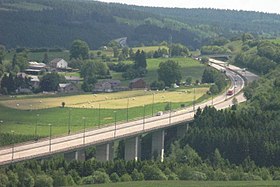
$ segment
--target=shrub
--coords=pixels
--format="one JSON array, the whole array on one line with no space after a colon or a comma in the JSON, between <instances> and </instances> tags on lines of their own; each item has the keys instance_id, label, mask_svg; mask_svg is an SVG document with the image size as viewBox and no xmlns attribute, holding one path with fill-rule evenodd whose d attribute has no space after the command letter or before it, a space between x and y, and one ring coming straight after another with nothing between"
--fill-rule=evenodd
<instances>
[{"instance_id":1,"label":"shrub","mask_svg":"<svg viewBox=\"0 0 280 187\"><path fill-rule=\"evenodd\" d=\"M53 180L50 176L44 175L38 175L35 180L35 187L52 187L53 185Z\"/></svg>"},{"instance_id":2,"label":"shrub","mask_svg":"<svg viewBox=\"0 0 280 187\"><path fill-rule=\"evenodd\" d=\"M136 169L135 168L131 174L131 177L133 181L143 181L144 180L144 176L143 173L140 172Z\"/></svg>"},{"instance_id":3,"label":"shrub","mask_svg":"<svg viewBox=\"0 0 280 187\"><path fill-rule=\"evenodd\" d=\"M194 171L191 176L191 180L200 181L206 180L207 178L206 174L202 172L196 171Z\"/></svg>"},{"instance_id":4,"label":"shrub","mask_svg":"<svg viewBox=\"0 0 280 187\"><path fill-rule=\"evenodd\" d=\"M144 166L142 169L142 171L144 175L145 180L167 180L167 178L163 172L156 166L155 165L153 166Z\"/></svg>"},{"instance_id":5,"label":"shrub","mask_svg":"<svg viewBox=\"0 0 280 187\"><path fill-rule=\"evenodd\" d=\"M81 183L84 184L94 184L94 180L93 176L90 176L82 178Z\"/></svg>"},{"instance_id":6,"label":"shrub","mask_svg":"<svg viewBox=\"0 0 280 187\"><path fill-rule=\"evenodd\" d=\"M120 178L116 172L112 173L110 176L110 180L113 182L120 182Z\"/></svg>"},{"instance_id":7,"label":"shrub","mask_svg":"<svg viewBox=\"0 0 280 187\"><path fill-rule=\"evenodd\" d=\"M122 175L120 179L121 179L122 182L127 182L132 181L132 179L130 175L126 173L127 174Z\"/></svg>"},{"instance_id":8,"label":"shrub","mask_svg":"<svg viewBox=\"0 0 280 187\"><path fill-rule=\"evenodd\" d=\"M108 183L110 182L110 178L109 178L108 174L104 173L106 172L99 171L95 171L93 174L93 178L94 184Z\"/></svg>"}]
</instances>

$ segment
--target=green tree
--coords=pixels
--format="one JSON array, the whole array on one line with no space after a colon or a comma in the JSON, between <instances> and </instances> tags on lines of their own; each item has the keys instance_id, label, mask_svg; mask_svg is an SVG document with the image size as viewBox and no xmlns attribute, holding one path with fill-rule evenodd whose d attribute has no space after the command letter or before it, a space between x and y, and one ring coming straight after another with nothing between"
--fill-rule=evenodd
<instances>
[{"instance_id":1,"label":"green tree","mask_svg":"<svg viewBox=\"0 0 280 187\"><path fill-rule=\"evenodd\" d=\"M48 64L49 63L49 59L47 51L45 54L44 52L44 56L42 60L42 63Z\"/></svg>"},{"instance_id":2,"label":"green tree","mask_svg":"<svg viewBox=\"0 0 280 187\"><path fill-rule=\"evenodd\" d=\"M217 85L215 84L213 85L211 85L210 90L211 95L215 95L215 94L219 93L219 89Z\"/></svg>"},{"instance_id":3,"label":"green tree","mask_svg":"<svg viewBox=\"0 0 280 187\"><path fill-rule=\"evenodd\" d=\"M135 57L135 54L132 48L130 48L129 51L129 57L132 61Z\"/></svg>"},{"instance_id":4,"label":"green tree","mask_svg":"<svg viewBox=\"0 0 280 187\"><path fill-rule=\"evenodd\" d=\"M110 181L110 179L107 173L100 171L95 171L93 174L93 178L94 184L109 183Z\"/></svg>"},{"instance_id":5,"label":"green tree","mask_svg":"<svg viewBox=\"0 0 280 187\"><path fill-rule=\"evenodd\" d=\"M114 58L117 58L119 55L119 51L118 47L114 46L116 47L113 47L113 54Z\"/></svg>"},{"instance_id":6,"label":"green tree","mask_svg":"<svg viewBox=\"0 0 280 187\"><path fill-rule=\"evenodd\" d=\"M8 186L11 187L17 187L19 183L19 179L17 173L15 173L12 171L8 171L7 174L9 182Z\"/></svg>"},{"instance_id":7,"label":"green tree","mask_svg":"<svg viewBox=\"0 0 280 187\"><path fill-rule=\"evenodd\" d=\"M0 45L0 65L3 64L4 59L6 51L6 50L4 45ZM1 77L1 76L0 75L0 77Z\"/></svg>"},{"instance_id":8,"label":"green tree","mask_svg":"<svg viewBox=\"0 0 280 187\"><path fill-rule=\"evenodd\" d=\"M150 85L151 90L163 90L165 87L165 85L163 81L153 81Z\"/></svg>"},{"instance_id":9,"label":"green tree","mask_svg":"<svg viewBox=\"0 0 280 187\"><path fill-rule=\"evenodd\" d=\"M59 84L60 82L60 78L59 74L55 73L50 73L48 74L47 74L43 76L41 82L40 80L40 84L41 90L46 91L57 91L58 89Z\"/></svg>"},{"instance_id":10,"label":"green tree","mask_svg":"<svg viewBox=\"0 0 280 187\"><path fill-rule=\"evenodd\" d=\"M134 169L131 174L131 177L133 181L143 181L144 180L144 176L142 172L140 172L136 169Z\"/></svg>"},{"instance_id":11,"label":"green tree","mask_svg":"<svg viewBox=\"0 0 280 187\"><path fill-rule=\"evenodd\" d=\"M68 185L67 182L67 177L65 176L65 172L63 168L59 168L58 170L54 170L52 174L53 184L55 186L64 186Z\"/></svg>"},{"instance_id":12,"label":"green tree","mask_svg":"<svg viewBox=\"0 0 280 187\"><path fill-rule=\"evenodd\" d=\"M126 173L127 174L122 175L120 179L122 182L127 182L132 181L132 179L130 175Z\"/></svg>"},{"instance_id":13,"label":"green tree","mask_svg":"<svg viewBox=\"0 0 280 187\"><path fill-rule=\"evenodd\" d=\"M180 82L182 77L181 72L181 68L179 64L171 60L169 60L165 62L161 62L159 66L158 73L158 79L164 82L166 86L170 86L174 83L178 83Z\"/></svg>"},{"instance_id":14,"label":"green tree","mask_svg":"<svg viewBox=\"0 0 280 187\"><path fill-rule=\"evenodd\" d=\"M1 173L0 174L0 187L6 187L7 186L9 181L8 182L8 178L5 174Z\"/></svg>"},{"instance_id":15,"label":"green tree","mask_svg":"<svg viewBox=\"0 0 280 187\"><path fill-rule=\"evenodd\" d=\"M209 60L209 58L207 57L202 57L201 60L202 63L204 64L208 62Z\"/></svg>"},{"instance_id":16,"label":"green tree","mask_svg":"<svg viewBox=\"0 0 280 187\"><path fill-rule=\"evenodd\" d=\"M83 177L81 180L81 184L86 184L84 185L89 184L94 184L94 180L93 176L86 176L88 177Z\"/></svg>"},{"instance_id":17,"label":"green tree","mask_svg":"<svg viewBox=\"0 0 280 187\"><path fill-rule=\"evenodd\" d=\"M98 61L88 60L82 65L81 72L81 76L85 78L88 77L105 77L110 75L109 69L106 63L105 63Z\"/></svg>"},{"instance_id":18,"label":"green tree","mask_svg":"<svg viewBox=\"0 0 280 187\"><path fill-rule=\"evenodd\" d=\"M141 53L140 50L136 50L138 51L135 53L135 59L134 57L135 62L133 63L135 63L135 67L136 69L138 68L142 68L146 69L147 65L146 59L146 55L144 51L142 49Z\"/></svg>"},{"instance_id":19,"label":"green tree","mask_svg":"<svg viewBox=\"0 0 280 187\"><path fill-rule=\"evenodd\" d=\"M122 53L124 58L128 58L129 54L129 48L127 47L125 47L122 49Z\"/></svg>"},{"instance_id":20,"label":"green tree","mask_svg":"<svg viewBox=\"0 0 280 187\"><path fill-rule=\"evenodd\" d=\"M188 56L189 54L189 49L183 45L181 44L174 44L170 46L169 49L171 56Z\"/></svg>"},{"instance_id":21,"label":"green tree","mask_svg":"<svg viewBox=\"0 0 280 187\"><path fill-rule=\"evenodd\" d=\"M251 33L244 33L241 38L242 38L242 41L243 43L247 41L247 40L251 40L255 38L254 37Z\"/></svg>"},{"instance_id":22,"label":"green tree","mask_svg":"<svg viewBox=\"0 0 280 187\"><path fill-rule=\"evenodd\" d=\"M89 53L89 48L88 44L84 41L80 40L74 40L71 46L70 51L70 59L88 59Z\"/></svg>"},{"instance_id":23,"label":"green tree","mask_svg":"<svg viewBox=\"0 0 280 187\"><path fill-rule=\"evenodd\" d=\"M186 85L191 85L192 81L192 77L187 77L186 80Z\"/></svg>"},{"instance_id":24,"label":"green tree","mask_svg":"<svg viewBox=\"0 0 280 187\"><path fill-rule=\"evenodd\" d=\"M0 66L0 79L4 74L4 67L1 63Z\"/></svg>"},{"instance_id":25,"label":"green tree","mask_svg":"<svg viewBox=\"0 0 280 187\"><path fill-rule=\"evenodd\" d=\"M33 187L34 185L35 184L34 179L30 173L30 171L26 172L28 171L20 171L20 173L18 173L19 179L19 186L24 187Z\"/></svg>"},{"instance_id":26,"label":"green tree","mask_svg":"<svg viewBox=\"0 0 280 187\"><path fill-rule=\"evenodd\" d=\"M112 173L110 176L110 180L113 182L120 182L120 178L116 172Z\"/></svg>"},{"instance_id":27,"label":"green tree","mask_svg":"<svg viewBox=\"0 0 280 187\"><path fill-rule=\"evenodd\" d=\"M50 176L46 175L38 175L37 177L36 175L35 183L34 187L53 187L53 180Z\"/></svg>"},{"instance_id":28,"label":"green tree","mask_svg":"<svg viewBox=\"0 0 280 187\"><path fill-rule=\"evenodd\" d=\"M167 178L163 172L155 165L145 165L144 167L143 165L142 172L144 175L145 180L167 180Z\"/></svg>"}]
</instances>

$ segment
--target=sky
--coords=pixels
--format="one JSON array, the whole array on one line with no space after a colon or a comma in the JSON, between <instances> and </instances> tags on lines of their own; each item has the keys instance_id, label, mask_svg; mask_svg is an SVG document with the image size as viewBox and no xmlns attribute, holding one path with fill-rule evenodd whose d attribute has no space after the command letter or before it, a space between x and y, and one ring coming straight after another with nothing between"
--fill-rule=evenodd
<instances>
[{"instance_id":1,"label":"sky","mask_svg":"<svg viewBox=\"0 0 280 187\"><path fill-rule=\"evenodd\" d=\"M99 1L108 2L114 2L127 4L134 5L148 6L159 7L170 7L191 8L214 8L225 9L244 10L257 11L261 12L276 13L280 14L280 0L101 0Z\"/></svg>"}]
</instances>

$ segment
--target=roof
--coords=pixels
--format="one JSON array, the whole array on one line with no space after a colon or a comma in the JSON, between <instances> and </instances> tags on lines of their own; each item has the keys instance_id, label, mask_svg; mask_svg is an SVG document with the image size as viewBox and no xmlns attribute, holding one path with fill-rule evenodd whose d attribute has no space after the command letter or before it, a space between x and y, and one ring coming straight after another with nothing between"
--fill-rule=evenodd
<instances>
[{"instance_id":1,"label":"roof","mask_svg":"<svg viewBox=\"0 0 280 187\"><path fill-rule=\"evenodd\" d=\"M29 62L29 66L43 67L47 66L46 65L45 63L40 63L33 61L31 62Z\"/></svg>"},{"instance_id":2,"label":"roof","mask_svg":"<svg viewBox=\"0 0 280 187\"><path fill-rule=\"evenodd\" d=\"M65 79L68 81L82 81L83 79L79 77L75 76L65 76Z\"/></svg>"},{"instance_id":3,"label":"roof","mask_svg":"<svg viewBox=\"0 0 280 187\"><path fill-rule=\"evenodd\" d=\"M61 58L56 58L51 61L50 60L51 65L53 63L57 63L62 60L64 59Z\"/></svg>"},{"instance_id":4,"label":"roof","mask_svg":"<svg viewBox=\"0 0 280 187\"><path fill-rule=\"evenodd\" d=\"M35 69L25 69L25 71L32 72L41 72L41 70Z\"/></svg>"},{"instance_id":5,"label":"roof","mask_svg":"<svg viewBox=\"0 0 280 187\"><path fill-rule=\"evenodd\" d=\"M143 78L136 78L132 80L129 82L134 83L138 81L141 80L145 81L144 80Z\"/></svg>"},{"instance_id":6,"label":"roof","mask_svg":"<svg viewBox=\"0 0 280 187\"><path fill-rule=\"evenodd\" d=\"M106 79L104 80L99 81L99 83L105 83L106 82L112 84L119 84L122 82L120 80Z\"/></svg>"},{"instance_id":7,"label":"roof","mask_svg":"<svg viewBox=\"0 0 280 187\"><path fill-rule=\"evenodd\" d=\"M29 76L27 77L29 77L31 82L40 82L39 78L37 77L39 76L35 76L31 75Z\"/></svg>"},{"instance_id":8,"label":"roof","mask_svg":"<svg viewBox=\"0 0 280 187\"><path fill-rule=\"evenodd\" d=\"M59 86L60 88L64 88L72 84L68 83L64 83L66 84L59 84Z\"/></svg>"}]
</instances>

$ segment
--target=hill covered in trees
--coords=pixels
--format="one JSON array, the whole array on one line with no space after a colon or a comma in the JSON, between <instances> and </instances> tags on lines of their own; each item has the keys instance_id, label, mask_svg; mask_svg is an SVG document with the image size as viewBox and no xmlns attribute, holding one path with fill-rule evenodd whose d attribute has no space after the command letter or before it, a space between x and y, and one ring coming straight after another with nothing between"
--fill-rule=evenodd
<instances>
[{"instance_id":1,"label":"hill covered in trees","mask_svg":"<svg viewBox=\"0 0 280 187\"><path fill-rule=\"evenodd\" d=\"M4 45L8 48L23 47L56 47L69 48L72 41L76 39L81 39L89 43L91 48L97 48L116 38L127 37L130 46L138 45L142 43L146 45L154 44L163 41L170 41L183 43L191 48L198 48L205 44L207 44L214 38L222 36L228 39L239 35L244 32L249 32L267 37L279 36L279 15L240 11L219 10L209 9L179 9L153 8L103 3L95 1L79 0L75 1L57 0L0 0L0 43Z\"/></svg>"}]
</instances>

